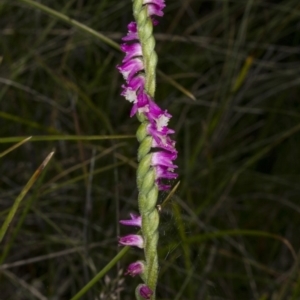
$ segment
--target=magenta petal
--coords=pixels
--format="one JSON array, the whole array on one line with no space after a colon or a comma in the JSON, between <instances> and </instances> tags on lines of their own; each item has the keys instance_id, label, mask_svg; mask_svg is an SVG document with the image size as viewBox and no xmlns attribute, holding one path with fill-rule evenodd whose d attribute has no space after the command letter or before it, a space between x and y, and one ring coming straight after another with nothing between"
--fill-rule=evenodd
<instances>
[{"instance_id":1,"label":"magenta petal","mask_svg":"<svg viewBox=\"0 0 300 300\"><path fill-rule=\"evenodd\" d=\"M136 261L138 262L131 263L128 267L126 273L125 271L125 275L129 275L133 277L135 276L143 273L145 268L144 263L141 261Z\"/></svg>"},{"instance_id":2,"label":"magenta petal","mask_svg":"<svg viewBox=\"0 0 300 300\"><path fill-rule=\"evenodd\" d=\"M120 237L119 238L119 244L123 245L124 246L134 246L140 248L144 248L144 242L142 236L133 234L131 234L126 236Z\"/></svg>"},{"instance_id":3,"label":"magenta petal","mask_svg":"<svg viewBox=\"0 0 300 300\"><path fill-rule=\"evenodd\" d=\"M164 179L168 179L168 180L172 179L176 179L178 177L178 173L174 173L174 169L156 166L155 168L156 174L156 184L159 190L169 190L171 186L169 185L164 184L162 181Z\"/></svg>"},{"instance_id":4,"label":"magenta petal","mask_svg":"<svg viewBox=\"0 0 300 300\"><path fill-rule=\"evenodd\" d=\"M129 32L136 33L137 33L137 26L136 22L130 22L127 27L128 27Z\"/></svg>"},{"instance_id":5,"label":"magenta petal","mask_svg":"<svg viewBox=\"0 0 300 300\"><path fill-rule=\"evenodd\" d=\"M160 151L152 154L152 166L162 166L173 169L178 167L175 165L171 162L177 158L177 153L175 153L164 151Z\"/></svg>"},{"instance_id":6,"label":"magenta petal","mask_svg":"<svg viewBox=\"0 0 300 300\"><path fill-rule=\"evenodd\" d=\"M175 142L166 134L173 133L174 133L174 131L168 128L164 128L166 129L162 132L157 131L155 127L151 125L148 125L147 130L149 134L153 137L152 143L152 147L155 148L160 148L168 151L169 152L177 154L177 150L175 148Z\"/></svg>"},{"instance_id":7,"label":"magenta petal","mask_svg":"<svg viewBox=\"0 0 300 300\"><path fill-rule=\"evenodd\" d=\"M164 114L164 112L150 97L149 102L149 108L150 108L148 116L149 118L149 120L155 120L160 117L159 116Z\"/></svg>"},{"instance_id":8,"label":"magenta petal","mask_svg":"<svg viewBox=\"0 0 300 300\"><path fill-rule=\"evenodd\" d=\"M156 178L174 179L176 179L178 176L178 174L174 173L174 169L165 167L163 166L156 166L155 168L155 172Z\"/></svg>"},{"instance_id":9,"label":"magenta petal","mask_svg":"<svg viewBox=\"0 0 300 300\"><path fill-rule=\"evenodd\" d=\"M160 148L168 151L173 153L177 153L177 151L175 148L175 141L173 141L170 137L166 136L162 137L163 136L151 135L153 136L152 145L153 148Z\"/></svg>"},{"instance_id":10,"label":"magenta petal","mask_svg":"<svg viewBox=\"0 0 300 300\"><path fill-rule=\"evenodd\" d=\"M123 58L123 63L126 62L134 57L138 56L142 56L142 49L140 43L134 43L132 44L122 44L121 46L121 50L126 53L126 55L124 59Z\"/></svg>"},{"instance_id":11,"label":"magenta petal","mask_svg":"<svg viewBox=\"0 0 300 300\"><path fill-rule=\"evenodd\" d=\"M143 91L141 91L137 96L137 102L133 105L130 116L132 117L138 110L141 113L148 112L149 110L149 101L150 97Z\"/></svg>"},{"instance_id":12,"label":"magenta petal","mask_svg":"<svg viewBox=\"0 0 300 300\"><path fill-rule=\"evenodd\" d=\"M134 58L130 60L117 67L120 72L123 76L126 81L130 81L136 73L144 69L144 66L142 61L138 58Z\"/></svg>"},{"instance_id":13,"label":"magenta petal","mask_svg":"<svg viewBox=\"0 0 300 300\"><path fill-rule=\"evenodd\" d=\"M162 9L158 6L154 4L149 4L147 5L148 15L151 16L155 15L161 17L164 15L164 14Z\"/></svg>"},{"instance_id":14,"label":"magenta petal","mask_svg":"<svg viewBox=\"0 0 300 300\"><path fill-rule=\"evenodd\" d=\"M123 37L122 39L123 41L127 41L138 40L137 27L137 26L136 22L132 22L128 24L128 32L127 36Z\"/></svg>"},{"instance_id":15,"label":"magenta petal","mask_svg":"<svg viewBox=\"0 0 300 300\"><path fill-rule=\"evenodd\" d=\"M171 168L163 166L156 166L154 167L155 171L156 183L157 185L159 190L166 190L170 189L170 185L166 185L161 182L162 179L168 179L168 180L172 179L176 179L178 177L178 173L174 173L174 168ZM173 166L176 167L178 166Z\"/></svg>"},{"instance_id":16,"label":"magenta petal","mask_svg":"<svg viewBox=\"0 0 300 300\"><path fill-rule=\"evenodd\" d=\"M120 220L119 223L121 223L123 225L130 226L134 226L141 227L142 219L141 221L141 216L133 214L130 214L131 218L131 220Z\"/></svg>"},{"instance_id":17,"label":"magenta petal","mask_svg":"<svg viewBox=\"0 0 300 300\"><path fill-rule=\"evenodd\" d=\"M159 130L158 131L157 127L152 124L149 124L147 128L148 133L153 136L156 140L165 140L165 139L169 134L173 134L175 131L167 127L164 127ZM167 141L164 142L167 143Z\"/></svg>"},{"instance_id":18,"label":"magenta petal","mask_svg":"<svg viewBox=\"0 0 300 300\"><path fill-rule=\"evenodd\" d=\"M145 83L145 79L144 75L140 75L142 74L135 76L128 82L127 86L131 88L136 91L140 89L141 90L145 89L144 88Z\"/></svg>"},{"instance_id":19,"label":"magenta petal","mask_svg":"<svg viewBox=\"0 0 300 300\"><path fill-rule=\"evenodd\" d=\"M152 99L150 99L149 104L149 111L147 114L148 120L149 118L150 123L155 124L155 125L159 131L164 127L166 127L169 121L172 116L166 111L168 110L163 111Z\"/></svg>"},{"instance_id":20,"label":"magenta petal","mask_svg":"<svg viewBox=\"0 0 300 300\"><path fill-rule=\"evenodd\" d=\"M143 103L151 104L149 103L152 101L150 97L151 96L149 96L143 91L141 91L138 96L138 102Z\"/></svg>"},{"instance_id":21,"label":"magenta petal","mask_svg":"<svg viewBox=\"0 0 300 300\"><path fill-rule=\"evenodd\" d=\"M163 9L166 5L165 6L165 1L163 0L143 0L143 4L154 4L160 8Z\"/></svg>"},{"instance_id":22,"label":"magenta petal","mask_svg":"<svg viewBox=\"0 0 300 300\"><path fill-rule=\"evenodd\" d=\"M157 26L159 23L160 22L153 17L151 17L151 21L152 19L153 26Z\"/></svg>"},{"instance_id":23,"label":"magenta petal","mask_svg":"<svg viewBox=\"0 0 300 300\"><path fill-rule=\"evenodd\" d=\"M130 117L133 117L137 112L138 108L137 104L134 104L132 107L131 111L130 112Z\"/></svg>"},{"instance_id":24,"label":"magenta petal","mask_svg":"<svg viewBox=\"0 0 300 300\"><path fill-rule=\"evenodd\" d=\"M137 288L137 290L140 296L144 298L145 299L150 299L151 295L152 297L153 292L147 285L143 284L139 284Z\"/></svg>"},{"instance_id":25,"label":"magenta petal","mask_svg":"<svg viewBox=\"0 0 300 300\"><path fill-rule=\"evenodd\" d=\"M165 191L170 190L171 186L172 185L166 185L161 183L160 180L157 180L156 185L157 183L158 188L160 191L165 190Z\"/></svg>"},{"instance_id":26,"label":"magenta petal","mask_svg":"<svg viewBox=\"0 0 300 300\"><path fill-rule=\"evenodd\" d=\"M162 111L162 109L160 114L156 113L153 113L153 111L151 108L151 101L149 107L149 113L148 111L147 116L151 124L156 127L158 131L161 131L161 129L167 126L171 116L167 111Z\"/></svg>"},{"instance_id":27,"label":"magenta petal","mask_svg":"<svg viewBox=\"0 0 300 300\"><path fill-rule=\"evenodd\" d=\"M125 97L129 102L136 103L138 99L137 98L137 92L144 89L145 79L146 78L142 75L139 75L135 76L129 81L127 85L122 85L123 90L121 93L121 95Z\"/></svg>"}]
</instances>

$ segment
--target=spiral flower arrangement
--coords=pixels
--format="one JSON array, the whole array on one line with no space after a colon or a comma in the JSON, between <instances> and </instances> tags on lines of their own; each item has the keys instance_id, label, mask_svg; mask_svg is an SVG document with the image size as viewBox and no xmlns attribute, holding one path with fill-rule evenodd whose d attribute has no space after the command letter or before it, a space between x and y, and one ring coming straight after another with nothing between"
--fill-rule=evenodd
<instances>
[{"instance_id":1,"label":"spiral flower arrangement","mask_svg":"<svg viewBox=\"0 0 300 300\"><path fill-rule=\"evenodd\" d=\"M137 131L137 138L140 144L138 151L138 160L139 164L137 172L139 215L131 214L129 220L120 220L121 224L129 226L137 226L141 228L141 235L131 234L119 238L119 244L133 246L144 249L145 259L130 264L126 273L132 276L140 275L144 283L139 285L136 289L136 299L150 299L154 300L158 274L158 257L157 253L159 216L156 206L159 190L168 190L171 186L164 183L165 179L169 180L177 178L175 171L177 167L173 162L177 157L177 152L175 148L175 143L169 136L175 132L167 126L171 116L167 111L160 108L154 101L156 82L155 73L156 75L157 56L155 52L155 40L153 36L153 26L158 24L156 17L162 17L165 5L164 0L133 0L133 12L135 21L128 24L128 33L122 40L121 49L125 54L122 64L117 67L126 82L122 87L122 95L133 104L130 116L136 115L141 124Z\"/></svg>"}]
</instances>

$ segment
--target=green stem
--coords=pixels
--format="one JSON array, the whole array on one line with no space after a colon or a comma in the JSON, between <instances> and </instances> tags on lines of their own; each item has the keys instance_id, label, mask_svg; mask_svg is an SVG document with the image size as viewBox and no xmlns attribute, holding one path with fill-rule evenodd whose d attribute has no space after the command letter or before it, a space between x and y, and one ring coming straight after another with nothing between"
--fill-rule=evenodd
<instances>
[{"instance_id":1,"label":"green stem","mask_svg":"<svg viewBox=\"0 0 300 300\"><path fill-rule=\"evenodd\" d=\"M158 189L155 182L155 171L151 165L152 154L151 153L152 138L147 131L147 127L149 123L146 117L141 114L137 114L141 124L137 132L137 138L140 143L138 151L138 158L139 164L137 172L137 183L139 191L138 199L139 209L142 219L142 233L144 241L144 247L145 259L147 267L146 271L144 275L144 280L146 284L153 292L151 299L156 300L155 292L157 283L158 271L158 258L157 249L159 234L158 235L159 215L156 206L158 194ZM145 73L145 89L148 95L154 98L156 83L156 77L157 55L155 51L155 40L153 34L153 26L151 18L148 15L147 6L143 6L143 0L133 0L133 12L137 25L138 35L142 50ZM141 298L136 295L137 300Z\"/></svg>"},{"instance_id":2,"label":"green stem","mask_svg":"<svg viewBox=\"0 0 300 300\"><path fill-rule=\"evenodd\" d=\"M151 18L149 18L147 8L148 7L143 5L143 0L133 0L133 12L137 25L139 39L142 47L143 58L144 62L146 83L145 84L145 88L148 94L153 98L155 93L156 83L156 73L157 59L157 55L155 51L155 40L153 34L153 26Z\"/></svg>"}]
</instances>

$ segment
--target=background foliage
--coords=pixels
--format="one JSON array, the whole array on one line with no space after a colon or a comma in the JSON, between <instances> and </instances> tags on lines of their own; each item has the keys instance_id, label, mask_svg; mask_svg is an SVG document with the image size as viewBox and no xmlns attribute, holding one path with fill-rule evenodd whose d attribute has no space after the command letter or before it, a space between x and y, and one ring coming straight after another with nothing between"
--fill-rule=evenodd
<instances>
[{"instance_id":1,"label":"background foliage","mask_svg":"<svg viewBox=\"0 0 300 300\"><path fill-rule=\"evenodd\" d=\"M176 129L180 183L177 190L161 211L160 272L157 299L273 299L300 299L299 249L300 177L299 149L300 145L299 76L300 5L298 0L272 1L263 0L233 1L167 0L165 16L155 30L159 60L158 68L167 76L158 76L156 101L174 115L170 126ZM15 200L31 176L49 153L55 148L55 154L22 202L0 245L0 273L1 299L70 299L118 253L117 236L127 230L118 226L118 220L137 210L135 177L137 141L133 138L139 121L129 118L130 104L119 95L123 81L115 67L122 60L122 54L111 45L90 34L18 0L1 0L0 5L1 45L0 52L0 153L25 137L34 136L31 140L1 157L0 186L1 225ZM130 1L41 0L39 2L101 33L118 44L132 16ZM120 262L90 289L83 299L132 299L138 279L124 278L122 271L130 261L141 257L140 251L131 249ZM160 203L167 196L162 193Z\"/></svg>"}]
</instances>

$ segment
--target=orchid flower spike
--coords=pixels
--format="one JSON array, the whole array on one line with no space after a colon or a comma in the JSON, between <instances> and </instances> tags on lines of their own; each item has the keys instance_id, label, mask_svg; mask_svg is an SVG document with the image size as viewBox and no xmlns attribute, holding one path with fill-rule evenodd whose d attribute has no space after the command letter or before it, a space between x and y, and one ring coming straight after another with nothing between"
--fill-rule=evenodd
<instances>
[{"instance_id":1,"label":"orchid flower spike","mask_svg":"<svg viewBox=\"0 0 300 300\"><path fill-rule=\"evenodd\" d=\"M122 86L121 95L132 104L130 117L137 116L141 124L137 132L137 138L140 144L138 152L139 165L137 171L139 215L130 214L130 220L120 220L121 225L141 227L141 235L131 234L119 238L119 244L126 246L133 246L144 249L145 261L138 261L129 265L126 274L133 276L140 275L145 284L139 284L136 290L136 300L147 299L155 300L155 292L158 274L158 257L157 253L158 237L159 214L156 207L157 198L160 190L168 190L171 186L165 182L176 179L178 175L175 171L178 167L173 163L177 156L174 140L170 136L176 132L167 126L172 116L168 111L155 103L154 98L156 83L155 76L156 72L157 56L154 49L155 43L153 33L153 26L158 24L156 18L164 16L165 0L133 0L133 10L135 21L128 24L128 33L122 40L121 49L125 55L121 64L117 67L126 82Z\"/></svg>"}]
</instances>

